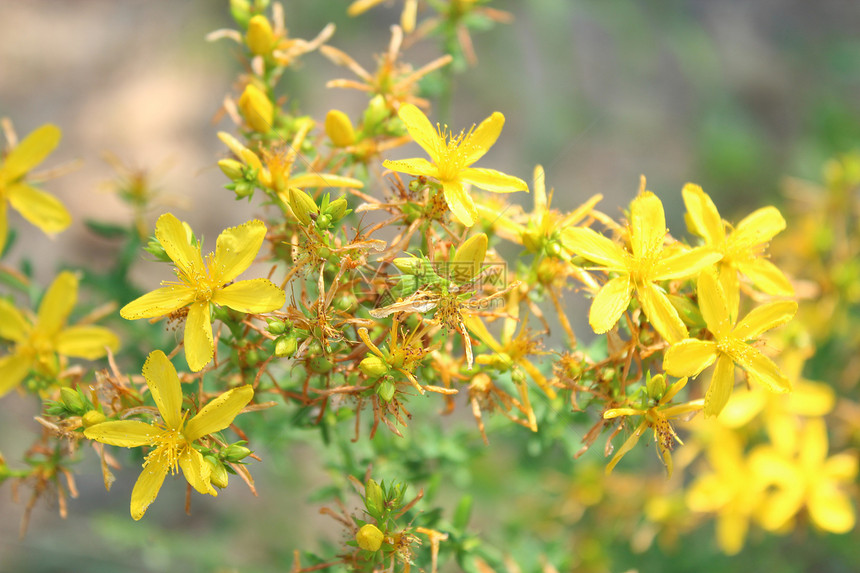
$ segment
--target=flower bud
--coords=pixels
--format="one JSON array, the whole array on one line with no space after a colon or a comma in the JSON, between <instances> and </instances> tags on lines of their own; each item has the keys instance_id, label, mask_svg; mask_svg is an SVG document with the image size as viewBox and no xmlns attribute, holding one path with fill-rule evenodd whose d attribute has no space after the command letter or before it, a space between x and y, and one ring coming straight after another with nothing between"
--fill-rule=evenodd
<instances>
[{"instance_id":1,"label":"flower bud","mask_svg":"<svg viewBox=\"0 0 860 573\"><path fill-rule=\"evenodd\" d=\"M84 428L88 428L95 425L106 421L107 420L106 416L102 413L96 410L90 410L85 413L82 417L82 423Z\"/></svg>"},{"instance_id":2,"label":"flower bud","mask_svg":"<svg viewBox=\"0 0 860 573\"><path fill-rule=\"evenodd\" d=\"M390 116L390 112L386 103L385 99L381 94L377 94L370 101L363 115L364 125L365 131L369 133L375 133L379 125Z\"/></svg>"},{"instance_id":3,"label":"flower bud","mask_svg":"<svg viewBox=\"0 0 860 573\"><path fill-rule=\"evenodd\" d=\"M63 403L68 411L75 413L82 413L86 408L84 401L78 392L72 388L64 387L60 391L62 404Z\"/></svg>"},{"instance_id":4,"label":"flower bud","mask_svg":"<svg viewBox=\"0 0 860 573\"><path fill-rule=\"evenodd\" d=\"M649 372L648 378L646 381L646 388L649 399L660 400L666 392L666 384L664 374L659 374L651 377Z\"/></svg>"},{"instance_id":5,"label":"flower bud","mask_svg":"<svg viewBox=\"0 0 860 573\"><path fill-rule=\"evenodd\" d=\"M293 213L300 222L305 225L311 225L310 213L318 214L319 208L313 199L307 194L301 190L295 187L290 187L288 191L289 205Z\"/></svg>"},{"instance_id":6,"label":"flower bud","mask_svg":"<svg viewBox=\"0 0 860 573\"><path fill-rule=\"evenodd\" d=\"M204 456L204 460L209 466L211 470L210 475L210 482L218 488L223 489L228 487L229 475L224 465L218 460L211 456Z\"/></svg>"},{"instance_id":7,"label":"flower bud","mask_svg":"<svg viewBox=\"0 0 860 573\"><path fill-rule=\"evenodd\" d=\"M326 210L326 212L331 218L333 222L337 222L347 214L348 206L346 199L341 197L331 202Z\"/></svg>"},{"instance_id":8,"label":"flower bud","mask_svg":"<svg viewBox=\"0 0 860 573\"><path fill-rule=\"evenodd\" d=\"M422 260L416 257L399 257L392 260L392 262L399 271L405 274L413 275L418 273L422 266Z\"/></svg>"},{"instance_id":9,"label":"flower bud","mask_svg":"<svg viewBox=\"0 0 860 573\"><path fill-rule=\"evenodd\" d=\"M355 537L357 543L360 548L364 550L374 552L380 549L381 546L384 539L383 533L374 524L366 524L360 528Z\"/></svg>"},{"instance_id":10,"label":"flower bud","mask_svg":"<svg viewBox=\"0 0 860 573\"><path fill-rule=\"evenodd\" d=\"M391 401L394 396L396 390L395 386L390 380L386 379L377 384L376 392L380 399L387 403Z\"/></svg>"},{"instance_id":11,"label":"flower bud","mask_svg":"<svg viewBox=\"0 0 860 573\"><path fill-rule=\"evenodd\" d=\"M253 84L248 84L238 101L238 106L247 124L254 130L261 133L267 133L271 130L274 119L274 107L272 103L264 93Z\"/></svg>"},{"instance_id":12,"label":"flower bud","mask_svg":"<svg viewBox=\"0 0 860 573\"><path fill-rule=\"evenodd\" d=\"M453 259L452 278L459 282L465 282L470 280L479 273L486 254L488 243L488 238L486 234L481 233L474 235L462 243L455 253Z\"/></svg>"},{"instance_id":13,"label":"flower bud","mask_svg":"<svg viewBox=\"0 0 860 573\"><path fill-rule=\"evenodd\" d=\"M270 54L275 45L275 40L273 30L267 18L263 14L258 14L249 19L246 40L248 46L252 53L264 56Z\"/></svg>"},{"instance_id":14,"label":"flower bud","mask_svg":"<svg viewBox=\"0 0 860 573\"><path fill-rule=\"evenodd\" d=\"M378 378L388 373L389 367L385 361L376 355L369 355L361 361L359 365L359 368L364 374L373 379Z\"/></svg>"},{"instance_id":15,"label":"flower bud","mask_svg":"<svg viewBox=\"0 0 860 573\"><path fill-rule=\"evenodd\" d=\"M244 167L242 163L233 159L223 159L218 161L218 165L221 170L229 179L234 180L242 179L244 177L243 170Z\"/></svg>"},{"instance_id":16,"label":"flower bud","mask_svg":"<svg viewBox=\"0 0 860 573\"><path fill-rule=\"evenodd\" d=\"M222 450L221 455L226 461L235 463L240 461L252 453L251 450L239 443L235 443L228 446L226 449Z\"/></svg>"},{"instance_id":17,"label":"flower bud","mask_svg":"<svg viewBox=\"0 0 860 573\"><path fill-rule=\"evenodd\" d=\"M332 109L327 113L325 121L325 132L336 147L346 147L355 143L356 138L354 129L348 116L340 110Z\"/></svg>"},{"instance_id":18,"label":"flower bud","mask_svg":"<svg viewBox=\"0 0 860 573\"><path fill-rule=\"evenodd\" d=\"M243 28L247 27L249 21L250 11L250 4L248 0L230 0L230 12L235 21Z\"/></svg>"},{"instance_id":19,"label":"flower bud","mask_svg":"<svg viewBox=\"0 0 860 573\"><path fill-rule=\"evenodd\" d=\"M374 479L369 479L366 484L365 489L365 502L366 508L371 515L378 515L384 508L383 492L381 487Z\"/></svg>"},{"instance_id":20,"label":"flower bud","mask_svg":"<svg viewBox=\"0 0 860 573\"><path fill-rule=\"evenodd\" d=\"M534 253L538 252L540 250L542 243L542 238L539 232L534 229L526 229L521 235L522 244L529 252Z\"/></svg>"},{"instance_id":21,"label":"flower bud","mask_svg":"<svg viewBox=\"0 0 860 573\"><path fill-rule=\"evenodd\" d=\"M283 334L286 330L286 325L284 321L280 319L274 318L266 318L267 326L267 331L274 335L278 335Z\"/></svg>"},{"instance_id":22,"label":"flower bud","mask_svg":"<svg viewBox=\"0 0 860 573\"><path fill-rule=\"evenodd\" d=\"M297 339L292 336L283 336L278 338L275 344L275 348L274 355L280 358L284 358L292 356L295 352L297 348Z\"/></svg>"}]
</instances>

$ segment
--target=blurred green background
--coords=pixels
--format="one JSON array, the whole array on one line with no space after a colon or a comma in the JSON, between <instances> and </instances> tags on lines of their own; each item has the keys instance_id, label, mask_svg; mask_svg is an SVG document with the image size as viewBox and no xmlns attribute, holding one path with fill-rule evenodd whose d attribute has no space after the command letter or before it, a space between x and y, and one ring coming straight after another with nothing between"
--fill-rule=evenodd
<instances>
[{"instance_id":1,"label":"blurred green background","mask_svg":"<svg viewBox=\"0 0 860 573\"><path fill-rule=\"evenodd\" d=\"M451 126L467 126L498 110L507 116L506 128L482 164L528 179L536 162L544 165L558 208L570 208L596 192L607 196L602 210L613 215L635 195L641 173L666 205L670 230L682 231L680 187L689 180L702 185L726 217L779 200L782 176L818 179L825 158L857 147L860 132L860 3L840 1L660 1L498 0L491 6L512 12L515 22L472 34L480 65L455 74ZM62 126L65 138L51 162L82 159L80 169L47 185L78 218L56 242L15 220L23 235L9 262L31 258L38 278L46 284L60 265L108 267L115 246L86 232L82 215L128 221L128 210L102 187L114 175L100 154L107 149L133 165L155 168L164 194L190 202L175 212L208 237L257 213L254 206L233 201L215 164L226 153L214 133L231 125L211 121L239 70L231 42L206 43L206 32L233 26L225 2L202 0L183 2L30 0L0 7L0 116L11 116L21 137L46 121ZM317 438L285 431L251 468L261 497L255 498L237 481L216 500L194 497L192 518L183 514L184 488L170 479L142 523L128 518L128 498L139 468L126 468L109 494L104 489L95 456L88 451L78 469L79 498L70 502L68 520L59 519L55 506L36 508L27 538L18 540L17 528L29 491L15 504L7 485L0 492L0 572L147 571L287 571L294 549L315 549L320 531L335 544L343 541L330 519L316 513L322 502L308 500L320 485L341 480L304 441ZM483 491L484 504L477 498L474 525L491 543L528 557L522 566L538 571L542 552L563 571L723 571L736 563L718 554L709 525L682 542L696 551L649 550L637 554L629 516L604 516L593 538L572 542L569 533L587 502L588 485L603 476L600 446L573 462L580 441L564 412L536 438L503 423L492 425L491 446L477 459L463 459L464 443L479 441L468 417L461 420L467 430L435 428L436 404L418 412L407 440L381 439L401 457L429 456L441 477L439 496L453 508L461 490ZM345 16L346 0L285 0L286 23L292 37L311 38L329 21L338 25L330 44L346 51L369 70L388 43L390 24L398 22L398 6L377 8L357 20ZM739 559L745 570L852 571L858 567L855 533L837 538L751 538ZM354 116L366 105L362 93L324 88L326 80L351 75L313 52L281 82L289 101L318 119L335 106ZM13 467L36 430L37 403L8 395L0 404L0 449ZM418 67L440 54L431 41L405 51L406 59ZM144 264L135 271L144 286L156 282ZM362 444L356 457L371 456L370 444ZM644 485L633 480L628 496ZM375 465L385 476L386 458Z\"/></svg>"}]
</instances>

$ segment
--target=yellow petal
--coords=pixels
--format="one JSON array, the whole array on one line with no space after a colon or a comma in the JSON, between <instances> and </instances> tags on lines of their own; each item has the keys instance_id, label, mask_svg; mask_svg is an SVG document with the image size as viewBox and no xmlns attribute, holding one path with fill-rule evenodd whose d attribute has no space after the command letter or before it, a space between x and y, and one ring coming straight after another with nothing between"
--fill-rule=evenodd
<instances>
[{"instance_id":1,"label":"yellow petal","mask_svg":"<svg viewBox=\"0 0 860 573\"><path fill-rule=\"evenodd\" d=\"M781 372L775 363L756 348L739 341L732 341L729 353L734 361L747 371L749 377L752 381L763 385L772 392L782 393L791 391L791 383Z\"/></svg>"},{"instance_id":2,"label":"yellow petal","mask_svg":"<svg viewBox=\"0 0 860 573\"><path fill-rule=\"evenodd\" d=\"M300 188L323 187L332 187L339 188L343 187L354 188L361 188L364 186L363 182L355 178L331 174L309 173L299 174L289 179L289 185Z\"/></svg>"},{"instance_id":3,"label":"yellow petal","mask_svg":"<svg viewBox=\"0 0 860 573\"><path fill-rule=\"evenodd\" d=\"M757 210L742 220L731 234L728 240L734 244L749 248L769 241L786 227L785 221L777 208L771 206Z\"/></svg>"},{"instance_id":4,"label":"yellow petal","mask_svg":"<svg viewBox=\"0 0 860 573\"><path fill-rule=\"evenodd\" d=\"M164 249L166 253L182 273L192 280L197 280L201 277L207 275L200 251L190 244L186 228L179 219L170 213L166 213L160 216L156 224L155 236Z\"/></svg>"},{"instance_id":5,"label":"yellow petal","mask_svg":"<svg viewBox=\"0 0 860 573\"><path fill-rule=\"evenodd\" d=\"M786 527L794 516L801 510L804 504L804 494L802 485L798 483L791 483L786 485L767 496L758 513L758 519L764 529L771 531L778 531ZM799 481L800 477L794 472L790 472L792 476ZM788 471L793 470L789 466Z\"/></svg>"},{"instance_id":6,"label":"yellow petal","mask_svg":"<svg viewBox=\"0 0 860 573\"><path fill-rule=\"evenodd\" d=\"M738 315L740 298L740 282L738 276L738 272L735 265L721 263L717 265L718 271L718 281L725 296L726 303L729 313L729 324L735 324Z\"/></svg>"},{"instance_id":7,"label":"yellow petal","mask_svg":"<svg viewBox=\"0 0 860 573\"><path fill-rule=\"evenodd\" d=\"M36 129L21 141L8 155L0 168L0 181L12 181L28 172L42 162L58 145L62 135L61 130L56 126L49 123Z\"/></svg>"},{"instance_id":8,"label":"yellow petal","mask_svg":"<svg viewBox=\"0 0 860 573\"><path fill-rule=\"evenodd\" d=\"M720 423L729 428L740 428L744 426L754 419L764 408L767 402L766 394L759 389L754 389L734 393L726 407L724 408L719 417Z\"/></svg>"},{"instance_id":9,"label":"yellow petal","mask_svg":"<svg viewBox=\"0 0 860 573\"><path fill-rule=\"evenodd\" d=\"M3 256L8 236L8 225L7 206L5 200L0 200L0 256Z\"/></svg>"},{"instance_id":10,"label":"yellow petal","mask_svg":"<svg viewBox=\"0 0 860 573\"><path fill-rule=\"evenodd\" d=\"M227 428L241 411L251 400L254 394L253 387L248 384L228 391L218 396L203 407L185 426L184 435L189 442L193 442L204 436Z\"/></svg>"},{"instance_id":11,"label":"yellow petal","mask_svg":"<svg viewBox=\"0 0 860 573\"><path fill-rule=\"evenodd\" d=\"M829 457L824 464L821 473L829 479L850 482L854 480L858 473L858 458L852 453L842 453Z\"/></svg>"},{"instance_id":12,"label":"yellow petal","mask_svg":"<svg viewBox=\"0 0 860 573\"><path fill-rule=\"evenodd\" d=\"M72 272L64 271L57 276L46 292L39 306L36 329L42 333L53 336L63 327L77 300L78 280Z\"/></svg>"},{"instance_id":13,"label":"yellow petal","mask_svg":"<svg viewBox=\"0 0 860 573\"><path fill-rule=\"evenodd\" d=\"M851 499L844 493L840 491L832 484L827 483L820 485L811 492L808 507L810 516L814 524L823 530L835 533L846 533L852 530L855 524L855 515Z\"/></svg>"},{"instance_id":14,"label":"yellow petal","mask_svg":"<svg viewBox=\"0 0 860 573\"><path fill-rule=\"evenodd\" d=\"M142 374L146 380L151 395L166 426L171 429L179 429L182 419L182 408L183 396L180 381L175 368L171 362L161 350L155 350L149 354L142 370Z\"/></svg>"},{"instance_id":15,"label":"yellow petal","mask_svg":"<svg viewBox=\"0 0 860 573\"><path fill-rule=\"evenodd\" d=\"M807 421L801 433L799 447L799 460L804 467L819 471L827 456L829 447L828 445L827 428L822 418L814 418Z\"/></svg>"},{"instance_id":16,"label":"yellow petal","mask_svg":"<svg viewBox=\"0 0 860 573\"><path fill-rule=\"evenodd\" d=\"M704 192L700 186L687 182L682 191L683 199L689 215L689 219L692 224L691 232L704 238L707 245L718 246L722 244L725 238L725 227L715 205L709 196Z\"/></svg>"},{"instance_id":17,"label":"yellow petal","mask_svg":"<svg viewBox=\"0 0 860 573\"><path fill-rule=\"evenodd\" d=\"M209 302L197 302L191 305L186 321L184 336L184 343L187 362L191 371L198 372L209 363L214 354L214 347Z\"/></svg>"},{"instance_id":18,"label":"yellow petal","mask_svg":"<svg viewBox=\"0 0 860 573\"><path fill-rule=\"evenodd\" d=\"M617 322L630 303L632 291L632 286L627 275L610 279L598 292L593 301L589 313L589 322L596 334L601 334L610 330Z\"/></svg>"},{"instance_id":19,"label":"yellow petal","mask_svg":"<svg viewBox=\"0 0 860 573\"><path fill-rule=\"evenodd\" d=\"M84 434L87 438L105 444L123 447L137 447L152 444L160 430L149 424L134 420L122 420L120 421L109 421L94 425L84 430Z\"/></svg>"},{"instance_id":20,"label":"yellow petal","mask_svg":"<svg viewBox=\"0 0 860 573\"><path fill-rule=\"evenodd\" d=\"M195 291L188 287L172 285L154 290L125 305L120 311L120 315L127 320L156 317L166 315L191 303L195 298Z\"/></svg>"},{"instance_id":21,"label":"yellow petal","mask_svg":"<svg viewBox=\"0 0 860 573\"><path fill-rule=\"evenodd\" d=\"M756 258L752 260L737 263L738 270L750 279L754 285L766 293L777 296L794 296L794 289L788 278L784 275L780 269L767 260L762 258Z\"/></svg>"},{"instance_id":22,"label":"yellow petal","mask_svg":"<svg viewBox=\"0 0 860 573\"><path fill-rule=\"evenodd\" d=\"M103 327L86 325L84 326L75 326L64 329L60 332L56 342L56 349L59 354L67 356L83 358L89 360L95 360L106 355L106 346L113 352L119 349L120 343L119 338L110 330Z\"/></svg>"},{"instance_id":23,"label":"yellow petal","mask_svg":"<svg viewBox=\"0 0 860 573\"><path fill-rule=\"evenodd\" d=\"M687 339L672 345L666 352L663 363L663 367L668 374L679 377L685 376L690 377L696 376L715 361L717 357L716 344L712 341L703 341L695 339Z\"/></svg>"},{"instance_id":24,"label":"yellow petal","mask_svg":"<svg viewBox=\"0 0 860 573\"><path fill-rule=\"evenodd\" d=\"M627 270L628 262L628 255L618 244L589 228L574 227L562 230L562 244L570 252L602 265L608 269L618 271Z\"/></svg>"},{"instance_id":25,"label":"yellow petal","mask_svg":"<svg viewBox=\"0 0 860 573\"><path fill-rule=\"evenodd\" d=\"M26 339L31 329L31 327L24 316L12 303L5 299L0 299L0 338L16 342L20 342Z\"/></svg>"},{"instance_id":26,"label":"yellow petal","mask_svg":"<svg viewBox=\"0 0 860 573\"><path fill-rule=\"evenodd\" d=\"M764 304L755 308L742 319L732 331L732 335L740 340L751 340L756 339L764 332L785 324L791 320L797 312L798 304L794 301L779 301Z\"/></svg>"},{"instance_id":27,"label":"yellow petal","mask_svg":"<svg viewBox=\"0 0 860 573\"><path fill-rule=\"evenodd\" d=\"M696 275L722 258L721 254L706 247L698 247L684 251L662 258L656 263L653 273L653 279L658 281L679 279Z\"/></svg>"},{"instance_id":28,"label":"yellow petal","mask_svg":"<svg viewBox=\"0 0 860 573\"><path fill-rule=\"evenodd\" d=\"M721 353L717 358L711 381L705 396L705 400L704 413L707 417L719 415L729 400L734 386L735 377L734 374L734 365L731 358Z\"/></svg>"},{"instance_id":29,"label":"yellow petal","mask_svg":"<svg viewBox=\"0 0 860 573\"><path fill-rule=\"evenodd\" d=\"M459 282L466 282L472 279L480 272L485 258L488 245L488 236L484 233L478 233L463 242L455 251L452 261L452 274L455 280Z\"/></svg>"},{"instance_id":30,"label":"yellow petal","mask_svg":"<svg viewBox=\"0 0 860 573\"><path fill-rule=\"evenodd\" d=\"M528 191L528 186L526 182L519 178L492 169L478 168L468 168L461 171L460 177L463 182L472 184L480 188L491 192L502 193L521 191Z\"/></svg>"},{"instance_id":31,"label":"yellow petal","mask_svg":"<svg viewBox=\"0 0 860 573\"><path fill-rule=\"evenodd\" d=\"M439 150L446 145L425 114L415 105L406 103L400 106L398 113L399 117L403 122L409 134L413 139L417 143L428 153L434 163L438 163L440 156Z\"/></svg>"},{"instance_id":32,"label":"yellow petal","mask_svg":"<svg viewBox=\"0 0 860 573\"><path fill-rule=\"evenodd\" d=\"M730 320L728 304L725 294L714 273L710 271L703 271L699 276L697 283L698 304L709 331L718 339L728 334L732 326Z\"/></svg>"},{"instance_id":33,"label":"yellow petal","mask_svg":"<svg viewBox=\"0 0 860 573\"><path fill-rule=\"evenodd\" d=\"M392 171L397 172L404 173L415 176L432 177L437 177L438 173L438 168L427 160L422 158L414 158L402 160L384 160L383 167Z\"/></svg>"},{"instance_id":34,"label":"yellow petal","mask_svg":"<svg viewBox=\"0 0 860 573\"><path fill-rule=\"evenodd\" d=\"M665 216L662 203L658 197L649 191L645 191L632 201L630 209L630 239L633 256L638 259L656 257L661 251L666 232Z\"/></svg>"},{"instance_id":35,"label":"yellow petal","mask_svg":"<svg viewBox=\"0 0 860 573\"><path fill-rule=\"evenodd\" d=\"M795 380L793 390L786 397L786 410L804 416L823 416L832 411L836 401L836 396L833 388L827 384L800 380Z\"/></svg>"},{"instance_id":36,"label":"yellow petal","mask_svg":"<svg viewBox=\"0 0 860 573\"><path fill-rule=\"evenodd\" d=\"M201 494L209 494L217 497L217 492L211 484L210 478L211 474L211 467L205 461L201 453L189 446L184 448L178 459L178 463L183 472L184 476L190 485Z\"/></svg>"},{"instance_id":37,"label":"yellow petal","mask_svg":"<svg viewBox=\"0 0 860 573\"><path fill-rule=\"evenodd\" d=\"M0 357L0 397L1 397L17 386L26 376L32 365L32 359L18 354L11 354L6 356Z\"/></svg>"},{"instance_id":38,"label":"yellow petal","mask_svg":"<svg viewBox=\"0 0 860 573\"><path fill-rule=\"evenodd\" d=\"M747 515L737 510L730 510L719 514L716 530L718 544L723 552L729 555L735 555L742 549L745 539L749 524L749 519Z\"/></svg>"},{"instance_id":39,"label":"yellow petal","mask_svg":"<svg viewBox=\"0 0 860 573\"><path fill-rule=\"evenodd\" d=\"M541 165L537 165L533 172L534 204L534 208L533 213L537 214L545 212L548 204L546 192L545 172Z\"/></svg>"},{"instance_id":40,"label":"yellow petal","mask_svg":"<svg viewBox=\"0 0 860 573\"><path fill-rule=\"evenodd\" d=\"M250 279L236 282L216 292L212 299L214 303L228 307L241 312L252 313L260 313L269 312L281 308L285 301L285 292L267 279Z\"/></svg>"},{"instance_id":41,"label":"yellow petal","mask_svg":"<svg viewBox=\"0 0 860 573\"><path fill-rule=\"evenodd\" d=\"M680 342L688 337L688 332L676 309L662 291L652 283L646 283L643 287L636 290L637 297L647 318L661 336L670 343Z\"/></svg>"},{"instance_id":42,"label":"yellow petal","mask_svg":"<svg viewBox=\"0 0 860 573\"><path fill-rule=\"evenodd\" d=\"M133 489L131 497L130 511L132 518L136 521L141 519L149 506L155 500L170 467L159 458L151 458L143 469Z\"/></svg>"},{"instance_id":43,"label":"yellow petal","mask_svg":"<svg viewBox=\"0 0 860 573\"><path fill-rule=\"evenodd\" d=\"M610 474L614 468L624 455L635 447L646 428L646 423L643 421L621 446L618 451L606 467L606 474Z\"/></svg>"},{"instance_id":44,"label":"yellow petal","mask_svg":"<svg viewBox=\"0 0 860 573\"><path fill-rule=\"evenodd\" d=\"M47 234L59 233L67 228L71 222L71 216L63 204L54 196L24 183L18 183L6 188L6 194L12 207L16 209L24 218Z\"/></svg>"},{"instance_id":45,"label":"yellow petal","mask_svg":"<svg viewBox=\"0 0 860 573\"><path fill-rule=\"evenodd\" d=\"M478 218L477 209L472 199L459 181L453 182L443 182L443 191L446 202L455 217L466 227L471 227Z\"/></svg>"},{"instance_id":46,"label":"yellow petal","mask_svg":"<svg viewBox=\"0 0 860 573\"><path fill-rule=\"evenodd\" d=\"M252 220L241 225L229 228L221 232L217 239L215 254L215 268L210 270L218 285L223 285L233 280L248 268L254 260L261 247L266 235L267 229L264 223L258 220Z\"/></svg>"},{"instance_id":47,"label":"yellow petal","mask_svg":"<svg viewBox=\"0 0 860 573\"><path fill-rule=\"evenodd\" d=\"M473 131L464 138L460 145L460 149L463 153L463 160L465 165L470 165L482 157L497 140L504 125L505 121L504 115L499 112L494 112L491 116L487 118Z\"/></svg>"}]
</instances>

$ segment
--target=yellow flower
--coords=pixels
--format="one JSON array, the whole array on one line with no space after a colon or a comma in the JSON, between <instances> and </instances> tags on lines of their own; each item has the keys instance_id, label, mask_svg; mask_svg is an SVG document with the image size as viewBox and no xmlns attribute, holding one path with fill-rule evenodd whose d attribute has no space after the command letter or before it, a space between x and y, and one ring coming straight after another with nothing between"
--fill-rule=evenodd
<instances>
[{"instance_id":1,"label":"yellow flower","mask_svg":"<svg viewBox=\"0 0 860 573\"><path fill-rule=\"evenodd\" d=\"M781 271L764 257L763 252L770 240L785 228L786 224L779 211L773 206L759 209L742 220L733 231L727 234L726 226L710 197L699 186L689 183L681 191L687 208L689 225L692 232L702 237L706 245L723 255L718 264L720 282L728 299L729 308L733 317L737 316L739 301L739 291L738 272L746 276L760 289L769 295L792 296L794 292L792 285Z\"/></svg>"},{"instance_id":2,"label":"yellow flower","mask_svg":"<svg viewBox=\"0 0 860 573\"><path fill-rule=\"evenodd\" d=\"M718 415L729 400L734 386L734 365L736 364L745 370L752 381L763 385L773 392L789 392L791 384L774 362L747 341L755 340L766 331L787 323L797 311L797 303L793 301L779 301L764 304L754 309L735 325L731 318L725 294L713 271L705 271L698 277L698 289L699 306L708 329L715 338L710 341L687 339L672 345L664 356L664 369L670 374L676 376L696 376L707 367L716 362L711 382L706 394L704 412L706 416Z\"/></svg>"},{"instance_id":3,"label":"yellow flower","mask_svg":"<svg viewBox=\"0 0 860 573\"><path fill-rule=\"evenodd\" d=\"M761 525L770 531L783 529L799 511L806 508L813 523L822 530L835 533L845 533L854 528L855 514L850 497L840 487L840 483L849 488L858 474L858 462L855 454L843 453L828 457L827 429L822 418L809 419L801 430L793 419L785 417L780 438L773 446L762 446L751 453L750 462L755 471L775 490L766 497L760 516Z\"/></svg>"},{"instance_id":4,"label":"yellow flower","mask_svg":"<svg viewBox=\"0 0 860 573\"><path fill-rule=\"evenodd\" d=\"M701 475L691 485L686 496L687 506L694 512L717 513L716 534L717 542L721 550L728 555L734 555L742 549L749 527L750 520L755 514L761 503L766 486L751 469L749 462L745 459L740 441L736 434L724 428L719 428L719 433L715 435L707 452L707 456L713 471Z\"/></svg>"},{"instance_id":5,"label":"yellow flower","mask_svg":"<svg viewBox=\"0 0 860 573\"><path fill-rule=\"evenodd\" d=\"M0 299L0 337L15 342L12 354L0 358L0 397L20 383L31 369L48 376L56 376L61 369L56 355L76 357L92 360L105 356L107 347L114 351L119 348L119 340L115 334L106 328L89 325L66 326L66 321L74 306L77 298L78 280L72 272L61 272L47 290L42 300L35 320L28 318L5 299Z\"/></svg>"},{"instance_id":6,"label":"yellow flower","mask_svg":"<svg viewBox=\"0 0 860 573\"><path fill-rule=\"evenodd\" d=\"M252 386L247 385L227 391L211 401L186 422L189 411L182 412L183 396L179 378L173 365L162 351L156 350L149 355L142 371L162 419L161 423L149 423L133 420L108 421L87 428L83 433L87 438L106 444L130 448L144 446L153 448L146 457L141 473L132 491L130 509L133 518L139 521L156 497L168 472L175 474L178 466L191 486L201 493L217 496L217 492L211 485L211 467L194 447L195 442L207 435L225 429L250 401L254 394Z\"/></svg>"},{"instance_id":7,"label":"yellow flower","mask_svg":"<svg viewBox=\"0 0 860 573\"><path fill-rule=\"evenodd\" d=\"M638 442L643 433L650 427L653 431L655 440L661 459L666 467L668 476L672 476L673 466L671 452L674 447L674 442L683 443L677 435L669 421L673 418L684 416L702 409L703 403L702 399L675 405L668 405L674 397L687 384L687 378L681 378L675 383L657 400L656 404L647 408L636 408L630 407L614 408L606 410L603 415L603 419L613 419L620 416L642 416L642 420L633 433L624 443L606 467L606 474L610 473L625 454L631 450ZM656 384L665 386L663 375L656 375L651 380Z\"/></svg>"},{"instance_id":8,"label":"yellow flower","mask_svg":"<svg viewBox=\"0 0 860 573\"><path fill-rule=\"evenodd\" d=\"M323 187L340 187L359 188L363 187L363 183L355 178L313 171L307 173L291 174L292 169L297 157L297 152L313 125L313 121L307 121L299 130L285 152L276 151L268 152L264 155L266 166L254 152L244 146L235 138L225 132L219 132L218 136L245 165L257 171L257 180L260 185L272 191L286 205L290 205L288 188L293 187L301 189Z\"/></svg>"},{"instance_id":9,"label":"yellow flower","mask_svg":"<svg viewBox=\"0 0 860 573\"><path fill-rule=\"evenodd\" d=\"M47 124L38 128L12 149L0 165L0 254L5 246L8 230L6 201L21 214L24 218L47 234L52 234L60 232L67 228L71 221L71 217L61 202L51 195L35 188L24 181L24 177L55 149L61 138L61 130L53 125Z\"/></svg>"},{"instance_id":10,"label":"yellow flower","mask_svg":"<svg viewBox=\"0 0 860 573\"><path fill-rule=\"evenodd\" d=\"M184 338L186 356L189 367L195 372L200 370L213 358L214 346L210 315L210 303L226 306L240 312L251 313L269 312L280 308L285 303L285 293L268 279L256 279L233 282L235 278L250 266L261 247L266 234L266 225L260 221L253 220L239 226L226 229L218 236L215 252L208 255L204 261L200 248L190 245L183 223L169 212L159 218L156 225L155 236L175 265L179 283L163 282L161 288L146 294L126 305L120 312L122 317L130 320L163 316L188 306Z\"/></svg>"},{"instance_id":11,"label":"yellow flower","mask_svg":"<svg viewBox=\"0 0 860 573\"><path fill-rule=\"evenodd\" d=\"M456 218L467 227L472 226L478 218L477 207L463 186L468 183L492 192L528 191L528 186L523 180L491 169L469 167L482 157L496 141L504 124L504 116L496 111L477 127L455 136L440 126L434 128L427 117L420 109L410 103L400 106L399 115L413 139L429 154L431 161L421 158L394 161L386 160L382 165L391 170L417 176L436 178L442 185L446 202Z\"/></svg>"},{"instance_id":12,"label":"yellow flower","mask_svg":"<svg viewBox=\"0 0 860 573\"><path fill-rule=\"evenodd\" d=\"M627 308L634 293L650 323L671 344L687 337L687 329L663 290L654 282L679 279L695 275L718 260L720 255L700 246L689 250L674 250L664 249L666 230L664 210L660 199L652 193L644 190L644 178L642 178L642 192L631 202L629 231L630 251L591 229L577 227L565 229L562 234L563 245L570 251L601 265L605 271L616 274L597 293L590 309L589 322L596 333L605 333L613 327Z\"/></svg>"}]
</instances>

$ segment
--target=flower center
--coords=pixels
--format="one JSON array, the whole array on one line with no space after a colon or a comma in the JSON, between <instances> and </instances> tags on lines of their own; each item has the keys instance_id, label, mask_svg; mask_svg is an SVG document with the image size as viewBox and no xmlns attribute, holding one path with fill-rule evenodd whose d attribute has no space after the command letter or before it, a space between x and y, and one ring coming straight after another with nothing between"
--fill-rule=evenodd
<instances>
[{"instance_id":1,"label":"flower center","mask_svg":"<svg viewBox=\"0 0 860 573\"><path fill-rule=\"evenodd\" d=\"M174 429L164 428L154 441L155 448L147 455L143 466L145 467L156 459L160 465L166 465L170 470L170 474L175 474L177 470L179 457L189 445L187 441L180 430Z\"/></svg>"}]
</instances>

